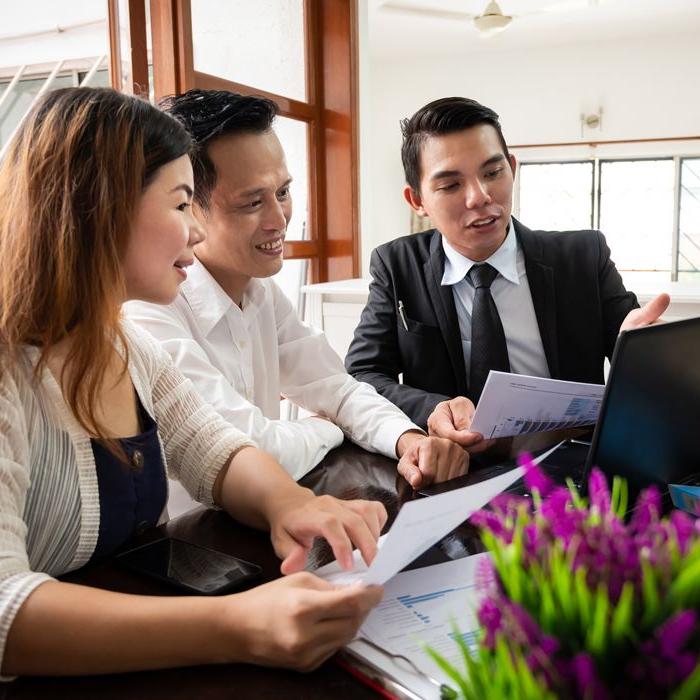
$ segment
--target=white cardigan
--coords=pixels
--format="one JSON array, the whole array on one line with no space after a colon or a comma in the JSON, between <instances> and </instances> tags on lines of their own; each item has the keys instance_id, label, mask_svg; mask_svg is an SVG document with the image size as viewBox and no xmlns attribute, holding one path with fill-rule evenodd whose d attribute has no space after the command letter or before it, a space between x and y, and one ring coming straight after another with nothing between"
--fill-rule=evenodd
<instances>
[{"instance_id":1,"label":"white cardigan","mask_svg":"<svg viewBox=\"0 0 700 700\"><path fill-rule=\"evenodd\" d=\"M20 606L37 586L55 576L81 567L89 560L96 546L100 519L98 484L90 437L81 427L64 401L60 387L46 367L36 382L32 376L39 354L37 348L27 348L23 361L3 370L0 376L0 665L3 658L8 631ZM202 503L212 506L212 490L217 474L232 452L252 442L200 399L190 383L174 366L169 357L149 334L128 322L123 322L129 353L128 369L134 386L144 407L157 422L161 448L170 476L179 480L193 498Z\"/></svg>"}]
</instances>

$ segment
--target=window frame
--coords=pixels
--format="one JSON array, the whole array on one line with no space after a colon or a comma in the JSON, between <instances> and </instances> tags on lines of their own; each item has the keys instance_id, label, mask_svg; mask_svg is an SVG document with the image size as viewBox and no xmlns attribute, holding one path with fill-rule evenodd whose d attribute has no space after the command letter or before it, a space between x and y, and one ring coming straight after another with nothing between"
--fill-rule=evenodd
<instances>
[{"instance_id":1,"label":"window frame","mask_svg":"<svg viewBox=\"0 0 700 700\"><path fill-rule=\"evenodd\" d=\"M700 160L700 154L685 153L681 154L666 154L635 156L614 156L583 158L578 157L547 158L518 159L518 176L523 165L551 165L589 162L593 163L593 172L592 195L593 199L592 218L592 229L600 230L600 209L602 190L602 164L609 162L670 161L674 162L674 198L673 223L671 235L671 259L670 282L678 282L680 238L680 211L682 187L682 165L685 160ZM520 179L518 178L514 196L514 209L519 217L520 209ZM622 272L648 272L645 270L629 270L621 267ZM513 151L524 146L515 147Z\"/></svg>"},{"instance_id":2,"label":"window frame","mask_svg":"<svg viewBox=\"0 0 700 700\"><path fill-rule=\"evenodd\" d=\"M191 0L150 0L150 9L154 100L194 88L229 90L268 97L279 105L281 116L304 122L307 126L308 180L308 240L285 242L285 259L307 259L310 264L309 282L322 282L360 276L358 97L358 10L356 0L304 0L304 28L306 100L298 100L195 70L193 52ZM133 83L126 89L148 95L148 61L147 57L145 0L120 0L128 3L131 41ZM112 75L112 85L119 90L121 85L119 49L119 0L108 0ZM348 183L347 187L332 186L339 182Z\"/></svg>"}]
</instances>

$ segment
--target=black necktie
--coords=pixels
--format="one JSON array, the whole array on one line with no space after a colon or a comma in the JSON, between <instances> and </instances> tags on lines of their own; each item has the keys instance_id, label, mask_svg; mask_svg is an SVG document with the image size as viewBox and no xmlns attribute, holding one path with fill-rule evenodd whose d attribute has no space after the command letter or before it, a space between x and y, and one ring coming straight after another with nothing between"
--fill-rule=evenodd
<instances>
[{"instance_id":1,"label":"black necktie","mask_svg":"<svg viewBox=\"0 0 700 700\"><path fill-rule=\"evenodd\" d=\"M488 263L473 265L468 274L475 289L471 325L471 354L470 358L469 397L476 406L490 370L510 371L505 335L498 311L489 288L499 272Z\"/></svg>"}]
</instances>

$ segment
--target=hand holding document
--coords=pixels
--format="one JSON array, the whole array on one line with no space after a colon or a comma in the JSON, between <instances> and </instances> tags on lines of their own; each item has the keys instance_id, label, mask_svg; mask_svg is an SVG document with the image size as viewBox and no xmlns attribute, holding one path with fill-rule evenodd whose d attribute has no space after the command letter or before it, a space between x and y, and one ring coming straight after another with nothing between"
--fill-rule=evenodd
<instances>
[{"instance_id":1,"label":"hand holding document","mask_svg":"<svg viewBox=\"0 0 700 700\"><path fill-rule=\"evenodd\" d=\"M597 421L605 389L604 385L582 383L534 377L501 372L490 371L469 430L482 434L487 439L513 436L522 434L592 425Z\"/></svg>"},{"instance_id":2,"label":"hand holding document","mask_svg":"<svg viewBox=\"0 0 700 700\"><path fill-rule=\"evenodd\" d=\"M360 581L368 585L385 583L421 554L524 475L522 468L517 468L486 481L430 497L407 502L401 509L389 532L381 538L379 550L370 567L365 567L356 551L355 569L343 573L335 562L319 569L314 573L333 583L348 584Z\"/></svg>"}]
</instances>

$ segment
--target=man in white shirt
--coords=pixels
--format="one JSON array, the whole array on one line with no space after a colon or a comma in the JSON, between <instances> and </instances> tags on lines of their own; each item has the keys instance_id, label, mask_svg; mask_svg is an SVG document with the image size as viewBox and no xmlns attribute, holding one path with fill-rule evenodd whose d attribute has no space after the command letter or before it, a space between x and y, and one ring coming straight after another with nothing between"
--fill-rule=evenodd
<instances>
[{"instance_id":1,"label":"man in white shirt","mask_svg":"<svg viewBox=\"0 0 700 700\"><path fill-rule=\"evenodd\" d=\"M363 448L399 459L398 470L414 487L460 475L468 469L468 454L448 438L429 437L401 411L367 384L352 379L322 333L303 324L285 296L270 277L281 269L284 238L292 210L290 190L291 180L282 148L271 126L278 109L270 100L220 91L193 90L168 100L163 107L183 123L192 135L197 148L193 156L195 183L195 212L202 222L208 237L195 248L196 256L175 302L166 307L137 302L126 304L126 314L157 337L185 375L191 379L200 394L226 418L271 454L297 479L314 467L328 451L342 442L345 434ZM300 420L280 421L280 396L316 415Z\"/></svg>"}]
</instances>

